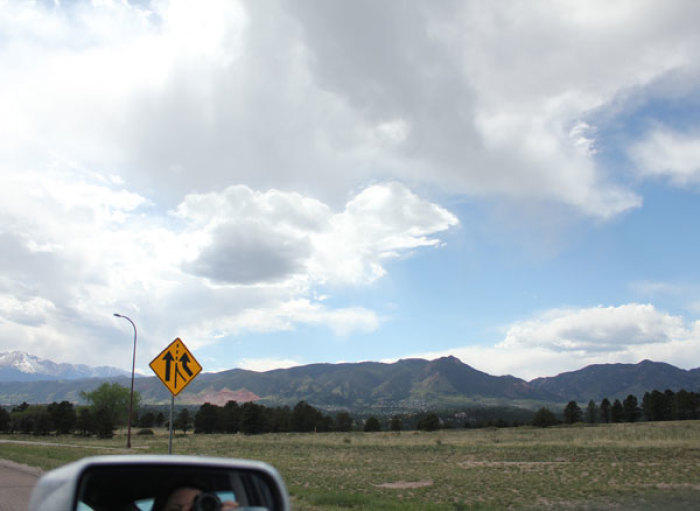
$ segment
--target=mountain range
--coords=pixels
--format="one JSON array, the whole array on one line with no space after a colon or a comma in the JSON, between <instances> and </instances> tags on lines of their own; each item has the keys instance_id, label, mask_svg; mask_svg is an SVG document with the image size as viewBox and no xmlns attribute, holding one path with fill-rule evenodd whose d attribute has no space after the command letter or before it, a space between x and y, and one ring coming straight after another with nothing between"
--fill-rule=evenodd
<instances>
[{"instance_id":1,"label":"mountain range","mask_svg":"<svg viewBox=\"0 0 700 511\"><path fill-rule=\"evenodd\" d=\"M333 364L317 364L260 372L238 369L198 375L177 397L178 404L200 404L206 402L222 405L231 400L240 402L255 401L266 406L293 405L302 400L320 408L387 413L442 408L497 406L515 406L534 408L549 404L559 404L574 400L583 404L592 399L598 402L603 398L623 399L631 393L641 399L644 392L656 389L700 391L700 369L684 370L665 363L645 360L637 364L597 364L555 376L528 381L512 376L493 376L478 370L454 357L444 357L434 360L406 359L391 363L368 362ZM0 403L13 404L24 402L41 403L66 400L80 403L80 392L92 390L105 381L116 381L127 387L131 379L123 375L105 375L86 379L50 378L44 381L0 381ZM136 380L135 389L140 392L144 404L169 404L170 394L157 377L141 377Z\"/></svg>"},{"instance_id":2,"label":"mountain range","mask_svg":"<svg viewBox=\"0 0 700 511\"><path fill-rule=\"evenodd\" d=\"M0 381L11 381L15 382L24 381L58 380L67 379L78 379L100 377L106 378L131 374L117 368L105 366L95 367L79 364L57 363L20 351L0 352Z\"/></svg>"},{"instance_id":3,"label":"mountain range","mask_svg":"<svg viewBox=\"0 0 700 511\"><path fill-rule=\"evenodd\" d=\"M601 364L591 365L577 371L562 373L554 377L540 378L534 379L529 383L536 389L553 392L561 396L570 396L570 399L581 401L606 397L623 398L630 394L640 397L647 391L656 389L662 391L668 389L675 391L682 389L696 392L700 391L700 368L689 370L683 370L666 363L644 360L637 364Z\"/></svg>"}]
</instances>

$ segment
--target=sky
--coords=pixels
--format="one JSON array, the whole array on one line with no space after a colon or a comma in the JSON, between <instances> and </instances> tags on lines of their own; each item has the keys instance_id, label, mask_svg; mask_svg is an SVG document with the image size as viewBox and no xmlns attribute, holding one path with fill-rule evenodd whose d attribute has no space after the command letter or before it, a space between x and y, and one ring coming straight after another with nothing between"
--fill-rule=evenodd
<instances>
[{"instance_id":1,"label":"sky","mask_svg":"<svg viewBox=\"0 0 700 511\"><path fill-rule=\"evenodd\" d=\"M179 336L207 372L241 367L258 371L309 364L455 356L478 370L530 379L603 363L636 363L647 358L688 369L700 366L700 173L700 3L693 0L352 1L47 1L25 2L0 0L0 351L22 350L52 361L131 368L134 330L118 313L130 317L138 327L137 371L151 375L148 362Z\"/></svg>"}]
</instances>

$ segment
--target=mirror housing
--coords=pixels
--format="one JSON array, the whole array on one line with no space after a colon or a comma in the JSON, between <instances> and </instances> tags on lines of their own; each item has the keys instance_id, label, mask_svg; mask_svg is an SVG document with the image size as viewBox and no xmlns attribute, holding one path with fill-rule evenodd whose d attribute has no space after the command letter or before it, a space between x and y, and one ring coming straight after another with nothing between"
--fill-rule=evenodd
<instances>
[{"instance_id":1,"label":"mirror housing","mask_svg":"<svg viewBox=\"0 0 700 511\"><path fill-rule=\"evenodd\" d=\"M41 477L33 490L28 511L80 511L84 510L105 511L137 511L144 508L135 504L141 502L157 511L156 507L159 501L177 488L192 487L205 492L223 492L234 497L239 509L249 509L275 511L289 511L290 505L287 490L279 473L270 465L257 461L210 457L157 455L116 455L85 458L48 472Z\"/></svg>"}]
</instances>

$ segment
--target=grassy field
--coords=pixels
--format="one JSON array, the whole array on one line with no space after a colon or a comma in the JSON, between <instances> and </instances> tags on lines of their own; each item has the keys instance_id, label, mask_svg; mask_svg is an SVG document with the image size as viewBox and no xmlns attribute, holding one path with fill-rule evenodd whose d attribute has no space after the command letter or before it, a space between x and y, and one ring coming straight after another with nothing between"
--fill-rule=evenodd
<instances>
[{"instance_id":1,"label":"grassy field","mask_svg":"<svg viewBox=\"0 0 700 511\"><path fill-rule=\"evenodd\" d=\"M494 509L696 509L700 500L700 421L681 422L624 424L537 429L526 427L521 428L388 433L274 434L255 436L231 435L177 435L172 446L175 453L262 459L274 465L284 476L296 510L367 509L405 510ZM123 435L107 441L97 439L17 437L0 435L0 458L48 469L88 455L125 453ZM159 432L154 436L133 436L131 453L167 453L167 432ZM45 441L51 445L4 443L4 440Z\"/></svg>"}]
</instances>

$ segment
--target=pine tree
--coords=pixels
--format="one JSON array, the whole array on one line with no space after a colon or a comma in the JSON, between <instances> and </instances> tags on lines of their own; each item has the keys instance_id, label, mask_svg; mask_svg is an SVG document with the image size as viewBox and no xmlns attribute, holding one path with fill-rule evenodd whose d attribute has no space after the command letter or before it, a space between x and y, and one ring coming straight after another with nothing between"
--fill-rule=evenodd
<instances>
[{"instance_id":1,"label":"pine tree","mask_svg":"<svg viewBox=\"0 0 700 511\"><path fill-rule=\"evenodd\" d=\"M178 414L174 421L174 429L180 429L186 434L188 430L192 428L192 417L188 408L183 408Z\"/></svg>"},{"instance_id":2,"label":"pine tree","mask_svg":"<svg viewBox=\"0 0 700 511\"><path fill-rule=\"evenodd\" d=\"M379 421L376 417L369 417L366 421L364 427L364 431L367 432L376 432L381 430L381 425Z\"/></svg>"},{"instance_id":3,"label":"pine tree","mask_svg":"<svg viewBox=\"0 0 700 511\"><path fill-rule=\"evenodd\" d=\"M621 422L623 418L624 410L622 403L617 398L613 404L611 408L611 422L616 423Z\"/></svg>"},{"instance_id":4,"label":"pine tree","mask_svg":"<svg viewBox=\"0 0 700 511\"><path fill-rule=\"evenodd\" d=\"M609 423L611 419L611 405L608 399L604 398L601 402L600 408L601 418L605 423Z\"/></svg>"},{"instance_id":5,"label":"pine tree","mask_svg":"<svg viewBox=\"0 0 700 511\"><path fill-rule=\"evenodd\" d=\"M48 405L48 413L50 414L52 422L57 434L70 434L75 426L76 425L77 417L73 404L67 401L62 401L60 404L55 402Z\"/></svg>"},{"instance_id":6,"label":"pine tree","mask_svg":"<svg viewBox=\"0 0 700 511\"><path fill-rule=\"evenodd\" d=\"M348 432L352 430L353 422L352 418L349 413L345 411L341 411L336 415L335 422L335 430L342 432Z\"/></svg>"},{"instance_id":7,"label":"pine tree","mask_svg":"<svg viewBox=\"0 0 700 511\"><path fill-rule=\"evenodd\" d=\"M553 426L559 423L559 422L553 412L547 408L541 407L535 414L533 418L532 425L538 427L546 427Z\"/></svg>"},{"instance_id":8,"label":"pine tree","mask_svg":"<svg viewBox=\"0 0 700 511\"><path fill-rule=\"evenodd\" d=\"M575 401L571 400L567 405L564 410L564 419L566 423L571 424L582 421L582 411Z\"/></svg>"},{"instance_id":9,"label":"pine tree","mask_svg":"<svg viewBox=\"0 0 700 511\"><path fill-rule=\"evenodd\" d=\"M590 400L587 407L587 421L590 423L597 423L598 409L594 401Z\"/></svg>"},{"instance_id":10,"label":"pine tree","mask_svg":"<svg viewBox=\"0 0 700 511\"><path fill-rule=\"evenodd\" d=\"M639 416L639 411L637 398L633 395L629 394L623 402L623 417L626 422L636 422Z\"/></svg>"},{"instance_id":11,"label":"pine tree","mask_svg":"<svg viewBox=\"0 0 700 511\"><path fill-rule=\"evenodd\" d=\"M216 432L219 419L220 409L218 406L208 403L204 403L195 414L194 423L195 433L203 433L208 434Z\"/></svg>"}]
</instances>

